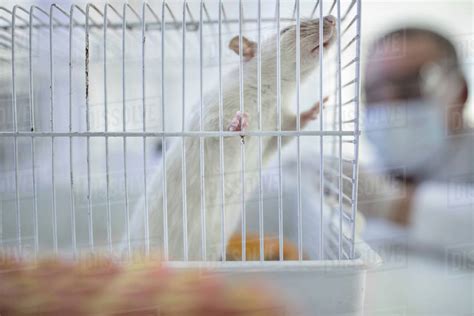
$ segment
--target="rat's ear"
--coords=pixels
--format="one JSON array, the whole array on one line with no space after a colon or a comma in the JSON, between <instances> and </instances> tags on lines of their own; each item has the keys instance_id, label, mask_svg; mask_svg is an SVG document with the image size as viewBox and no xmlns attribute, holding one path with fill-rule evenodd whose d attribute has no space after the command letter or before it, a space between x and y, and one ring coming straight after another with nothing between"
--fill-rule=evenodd
<instances>
[{"instance_id":1,"label":"rat's ear","mask_svg":"<svg viewBox=\"0 0 474 316\"><path fill-rule=\"evenodd\" d=\"M242 43L243 45L242 50L242 54L244 58L245 61L248 61L252 59L256 54L257 48L257 44L254 42L247 39L246 37L242 36ZM233 51L238 55L240 55L239 38L238 34L230 40L229 44L229 48Z\"/></svg>"}]
</instances>

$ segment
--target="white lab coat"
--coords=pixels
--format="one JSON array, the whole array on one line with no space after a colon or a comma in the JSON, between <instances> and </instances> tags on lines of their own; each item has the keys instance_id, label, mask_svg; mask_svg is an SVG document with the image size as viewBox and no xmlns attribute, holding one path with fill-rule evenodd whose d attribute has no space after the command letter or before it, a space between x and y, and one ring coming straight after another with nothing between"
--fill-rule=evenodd
<instances>
[{"instance_id":1,"label":"white lab coat","mask_svg":"<svg viewBox=\"0 0 474 316\"><path fill-rule=\"evenodd\" d=\"M415 194L412 206L411 235L414 241L429 246L437 245L447 249L474 242L474 130L466 130L466 132L451 138L448 143L444 156L433 158L439 165L426 182L422 183Z\"/></svg>"},{"instance_id":2,"label":"white lab coat","mask_svg":"<svg viewBox=\"0 0 474 316\"><path fill-rule=\"evenodd\" d=\"M394 234L402 237L412 247L424 250L434 250L446 257L452 251L456 251L459 247L470 259L474 260L474 222L474 130L470 129L456 136L449 137L443 152L427 162L426 167L430 172L422 183L418 185L412 200L409 225L405 232L400 232L400 228L384 224L385 238ZM360 201L360 209L364 208L366 203L370 213L379 212L385 214L395 211L395 203L390 203L393 199L404 197L403 187L396 188L392 186L385 200L382 195L374 202ZM369 231L364 233L363 238L372 239L382 238L379 229L373 226L380 226L378 222L372 225L369 222ZM359 181L374 181L362 176ZM363 173L363 166L360 173Z\"/></svg>"},{"instance_id":3,"label":"white lab coat","mask_svg":"<svg viewBox=\"0 0 474 316\"><path fill-rule=\"evenodd\" d=\"M447 139L444 151L431 159L429 163L430 173L428 176L428 181L455 183L464 183L474 185L474 129L467 129L462 132L453 136L446 136Z\"/></svg>"}]
</instances>

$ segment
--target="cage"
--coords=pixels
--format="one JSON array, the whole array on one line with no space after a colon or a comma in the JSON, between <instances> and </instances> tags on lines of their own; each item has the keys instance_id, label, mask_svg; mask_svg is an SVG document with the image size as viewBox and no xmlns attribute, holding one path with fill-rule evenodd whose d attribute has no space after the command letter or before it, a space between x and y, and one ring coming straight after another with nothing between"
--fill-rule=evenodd
<instances>
[{"instance_id":1,"label":"cage","mask_svg":"<svg viewBox=\"0 0 474 316\"><path fill-rule=\"evenodd\" d=\"M45 6L24 3L0 7L0 111L0 165L2 169L0 240L2 249L33 257L51 252L74 257L88 251L103 251L127 256L137 249L149 252L159 248L164 258L177 268L206 268L220 272L230 278L264 275L302 304L308 313L339 314L362 310L366 269L378 263L380 258L356 235L359 110L361 0L256 1L172 1L114 4L98 1L87 4L62 3ZM227 127L237 111L249 114L249 128L231 132ZM228 242L232 232L240 236L238 260L229 261ZM317 100L320 105L319 115L303 129L302 115ZM265 260L265 245L268 235L276 241L277 261ZM289 261L284 254L287 239L295 245L296 257ZM303 51L310 40L317 53L309 60ZM258 236L256 253L250 253L248 236ZM329 43L326 39L326 19L334 26ZM231 39L237 44L237 54L228 48ZM269 143L273 146L267 163L264 158Z\"/></svg>"}]
</instances>

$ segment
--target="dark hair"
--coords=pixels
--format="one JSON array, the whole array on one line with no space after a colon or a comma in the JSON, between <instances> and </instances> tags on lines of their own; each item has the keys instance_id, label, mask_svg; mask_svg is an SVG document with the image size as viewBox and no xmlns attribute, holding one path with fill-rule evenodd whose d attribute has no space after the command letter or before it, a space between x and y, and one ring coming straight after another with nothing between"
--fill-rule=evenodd
<instances>
[{"instance_id":1,"label":"dark hair","mask_svg":"<svg viewBox=\"0 0 474 316\"><path fill-rule=\"evenodd\" d=\"M396 29L389 32L384 35L378 39L373 43L371 51L372 51L381 43L392 38L401 37L405 39L412 39L418 37L422 37L427 38L433 41L448 60L456 66L458 65L458 55L455 47L451 41L444 36L439 33L427 29L415 27L406 27L404 28Z\"/></svg>"}]
</instances>

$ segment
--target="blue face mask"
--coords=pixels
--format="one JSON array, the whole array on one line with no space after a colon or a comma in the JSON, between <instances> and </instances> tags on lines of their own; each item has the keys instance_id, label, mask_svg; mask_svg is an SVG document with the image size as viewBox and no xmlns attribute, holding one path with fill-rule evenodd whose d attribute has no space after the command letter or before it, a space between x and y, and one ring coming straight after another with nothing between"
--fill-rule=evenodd
<instances>
[{"instance_id":1,"label":"blue face mask","mask_svg":"<svg viewBox=\"0 0 474 316\"><path fill-rule=\"evenodd\" d=\"M385 102L368 106L365 111L365 135L375 149L376 159L383 168L402 170L406 175L422 176L427 170L427 166L431 165L432 161L442 150L447 138L444 116L444 109L442 105L425 99L417 99L408 101L394 102Z\"/></svg>"}]
</instances>

